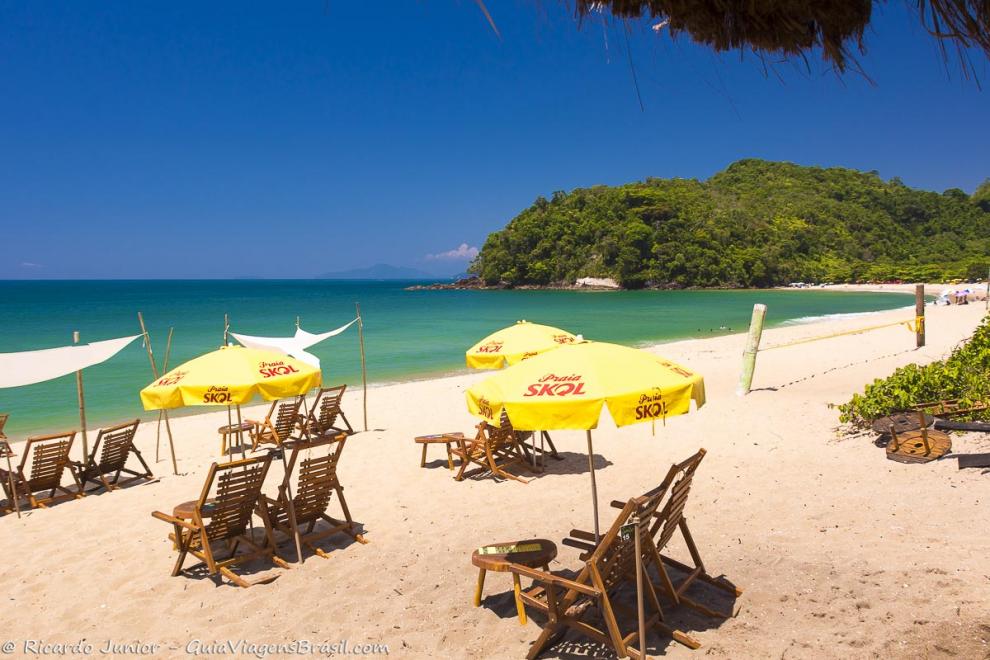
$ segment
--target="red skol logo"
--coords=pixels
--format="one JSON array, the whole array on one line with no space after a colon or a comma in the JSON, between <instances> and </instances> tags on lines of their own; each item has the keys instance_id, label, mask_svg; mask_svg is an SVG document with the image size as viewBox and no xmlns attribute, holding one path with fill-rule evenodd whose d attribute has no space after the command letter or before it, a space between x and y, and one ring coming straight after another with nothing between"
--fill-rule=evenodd
<instances>
[{"instance_id":1,"label":"red skol logo","mask_svg":"<svg viewBox=\"0 0 990 660\"><path fill-rule=\"evenodd\" d=\"M232 401L232 395L226 386L211 386L204 395L203 399L203 403L212 404L230 404Z\"/></svg>"},{"instance_id":2,"label":"red skol logo","mask_svg":"<svg viewBox=\"0 0 990 660\"><path fill-rule=\"evenodd\" d=\"M568 335L558 334L553 336L553 341L561 345L566 344L570 344L574 342L574 337Z\"/></svg>"},{"instance_id":3,"label":"red skol logo","mask_svg":"<svg viewBox=\"0 0 990 660\"><path fill-rule=\"evenodd\" d=\"M158 386L172 386L178 384L188 372L177 371L161 378L156 384Z\"/></svg>"},{"instance_id":4,"label":"red skol logo","mask_svg":"<svg viewBox=\"0 0 990 660\"><path fill-rule=\"evenodd\" d=\"M477 401L479 413L483 416L489 419L494 419L493 409L490 403L486 398L482 397Z\"/></svg>"},{"instance_id":5,"label":"red skol logo","mask_svg":"<svg viewBox=\"0 0 990 660\"><path fill-rule=\"evenodd\" d=\"M482 353L496 353L500 352L503 346L503 342L499 341L491 341L481 346L477 350L477 352Z\"/></svg>"},{"instance_id":6,"label":"red skol logo","mask_svg":"<svg viewBox=\"0 0 990 660\"><path fill-rule=\"evenodd\" d=\"M565 396L572 395L577 396L584 395L583 384L579 375L558 376L554 374L549 374L541 378L539 382L528 386L527 391L524 395L525 397L538 396Z\"/></svg>"},{"instance_id":7,"label":"red skol logo","mask_svg":"<svg viewBox=\"0 0 990 660\"><path fill-rule=\"evenodd\" d=\"M292 373L298 373L298 369L283 362L278 362L272 363L262 362L259 366L259 372L263 378L269 378L277 376L288 375Z\"/></svg>"},{"instance_id":8,"label":"red skol logo","mask_svg":"<svg viewBox=\"0 0 990 660\"><path fill-rule=\"evenodd\" d=\"M662 418L660 417L666 417L667 411L666 402L662 400L662 394L658 393L651 395L645 394L640 396L639 404L635 409L635 420Z\"/></svg>"}]
</instances>

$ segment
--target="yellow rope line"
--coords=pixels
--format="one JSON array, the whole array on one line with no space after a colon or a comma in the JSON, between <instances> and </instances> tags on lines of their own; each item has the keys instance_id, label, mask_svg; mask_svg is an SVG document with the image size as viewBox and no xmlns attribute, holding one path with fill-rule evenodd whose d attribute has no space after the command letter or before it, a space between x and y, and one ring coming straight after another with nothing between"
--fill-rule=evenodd
<instances>
[{"instance_id":1,"label":"yellow rope line","mask_svg":"<svg viewBox=\"0 0 990 660\"><path fill-rule=\"evenodd\" d=\"M924 317L919 316L914 319L909 319L878 325L803 339L758 349L760 352L798 345L811 342L843 336L858 334L878 329L902 325L914 333L917 328L924 328Z\"/></svg>"}]
</instances>

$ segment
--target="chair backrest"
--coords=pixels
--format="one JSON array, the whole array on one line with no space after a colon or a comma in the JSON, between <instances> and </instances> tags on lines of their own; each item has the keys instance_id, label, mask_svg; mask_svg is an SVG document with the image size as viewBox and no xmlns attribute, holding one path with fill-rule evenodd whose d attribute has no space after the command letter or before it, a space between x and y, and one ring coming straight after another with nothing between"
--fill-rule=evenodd
<instances>
[{"instance_id":1,"label":"chair backrest","mask_svg":"<svg viewBox=\"0 0 990 660\"><path fill-rule=\"evenodd\" d=\"M26 442L20 466L22 474L30 458L31 463L30 476L25 475L32 491L39 491L59 487L64 469L68 466L70 461L69 454L77 431L73 431L65 433L29 437Z\"/></svg>"},{"instance_id":2,"label":"chair backrest","mask_svg":"<svg viewBox=\"0 0 990 660\"><path fill-rule=\"evenodd\" d=\"M312 425L321 433L327 432L334 428L336 420L340 413L342 399L347 384L333 387L320 389L309 416Z\"/></svg>"},{"instance_id":3,"label":"chair backrest","mask_svg":"<svg viewBox=\"0 0 990 660\"><path fill-rule=\"evenodd\" d=\"M480 426L480 431L483 436L486 447L490 452L498 452L509 446L514 444L520 440L521 432L515 431L507 415L503 410L500 420L500 424L496 426L483 421Z\"/></svg>"},{"instance_id":4,"label":"chair backrest","mask_svg":"<svg viewBox=\"0 0 990 660\"><path fill-rule=\"evenodd\" d=\"M204 515L204 521L208 520L206 527L207 538L211 541L230 539L243 535L259 502L262 487L272 460L270 453L261 456L244 459L222 464L212 464L198 504L198 508L202 513L206 509L209 515ZM214 482L216 482L216 492L212 503L207 504Z\"/></svg>"},{"instance_id":5,"label":"chair backrest","mask_svg":"<svg viewBox=\"0 0 990 660\"><path fill-rule=\"evenodd\" d=\"M302 400L302 396L297 396L290 400L273 403L272 409L269 412L267 419L271 425L278 437L279 441L284 441L288 439L293 431L297 422ZM272 418L273 413L276 415Z\"/></svg>"},{"instance_id":6,"label":"chair backrest","mask_svg":"<svg viewBox=\"0 0 990 660\"><path fill-rule=\"evenodd\" d=\"M294 444L292 453L281 492L285 494L293 472L298 473L292 501L297 523L307 523L320 517L326 510L334 491L339 485L337 474L337 467L347 436L342 433L332 437L324 437L311 442L301 441ZM298 470L294 469L298 462Z\"/></svg>"},{"instance_id":7,"label":"chair backrest","mask_svg":"<svg viewBox=\"0 0 990 660\"><path fill-rule=\"evenodd\" d=\"M8 439L3 430L6 423L10 415L6 413L2 413L0 416L0 440Z\"/></svg>"},{"instance_id":8,"label":"chair backrest","mask_svg":"<svg viewBox=\"0 0 990 660\"><path fill-rule=\"evenodd\" d=\"M663 499L663 493L654 493L629 500L622 509L609 529L601 538L598 545L587 561L588 565L596 568L602 579L606 592L629 576L635 565L635 521L638 516L641 544L641 552L645 555L651 541L651 523Z\"/></svg>"},{"instance_id":9,"label":"chair backrest","mask_svg":"<svg viewBox=\"0 0 990 660\"><path fill-rule=\"evenodd\" d=\"M94 457L101 446L100 460L98 466L102 472L117 471L124 467L133 444L133 440L139 424L139 419L113 426L101 429L98 435L92 451L92 456Z\"/></svg>"},{"instance_id":10,"label":"chair backrest","mask_svg":"<svg viewBox=\"0 0 990 660\"><path fill-rule=\"evenodd\" d=\"M707 452L703 449L699 451L681 463L671 466L663 483L656 489L647 495L662 496L666 493L670 493L663 507L656 515L651 528L651 533L658 550L662 550L666 545L683 519L683 512L691 488L693 477L701 461Z\"/></svg>"}]
</instances>

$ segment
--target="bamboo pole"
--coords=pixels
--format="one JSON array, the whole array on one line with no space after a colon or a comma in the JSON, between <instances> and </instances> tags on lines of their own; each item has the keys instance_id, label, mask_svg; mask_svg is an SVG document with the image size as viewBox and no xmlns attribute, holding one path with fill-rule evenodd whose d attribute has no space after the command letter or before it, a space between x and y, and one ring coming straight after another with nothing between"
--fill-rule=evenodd
<instances>
[{"instance_id":1,"label":"bamboo pole","mask_svg":"<svg viewBox=\"0 0 990 660\"><path fill-rule=\"evenodd\" d=\"M597 546L600 539L599 525L598 502L593 455L592 434L590 429L586 431L588 450L589 473L590 472L593 504L594 524L595 542Z\"/></svg>"},{"instance_id":2,"label":"bamboo pole","mask_svg":"<svg viewBox=\"0 0 990 660\"><path fill-rule=\"evenodd\" d=\"M920 348L925 346L926 335L925 330L925 315L924 284L917 284L915 288L915 297L916 319L915 323L916 337L916 348Z\"/></svg>"},{"instance_id":3,"label":"bamboo pole","mask_svg":"<svg viewBox=\"0 0 990 660\"><path fill-rule=\"evenodd\" d=\"M226 312L224 315L224 322L223 341L222 346L226 347L228 345L229 323L229 316Z\"/></svg>"},{"instance_id":4,"label":"bamboo pole","mask_svg":"<svg viewBox=\"0 0 990 660\"><path fill-rule=\"evenodd\" d=\"M645 612L643 590L643 566L640 523L640 518L637 514L630 522L635 525L634 532L634 539L636 562L636 580L639 648L639 658L646 658L646 635Z\"/></svg>"},{"instance_id":5,"label":"bamboo pole","mask_svg":"<svg viewBox=\"0 0 990 660\"><path fill-rule=\"evenodd\" d=\"M360 310L360 304L355 302L358 327L360 351L362 373L363 395L363 406L364 430L368 432L367 399L367 387L366 360L363 333L363 321Z\"/></svg>"},{"instance_id":6,"label":"bamboo pole","mask_svg":"<svg viewBox=\"0 0 990 660\"><path fill-rule=\"evenodd\" d=\"M88 441L85 411L84 386L83 385L82 370L76 370L76 377L79 413L82 438L84 463L88 458ZM78 344L80 340L80 335L78 331L73 331L73 343Z\"/></svg>"},{"instance_id":7,"label":"bamboo pole","mask_svg":"<svg viewBox=\"0 0 990 660\"><path fill-rule=\"evenodd\" d=\"M745 396L750 392L755 369L756 359L762 335L764 321L767 308L765 304L754 304L746 347L743 356L742 372L736 394L740 396Z\"/></svg>"},{"instance_id":8,"label":"bamboo pole","mask_svg":"<svg viewBox=\"0 0 990 660\"><path fill-rule=\"evenodd\" d=\"M139 311L137 314L145 345L153 375L156 380L160 376L153 356L153 350L150 335L147 330L143 318L143 314ZM160 411L159 420L164 416L167 436L169 441L169 445L174 475L178 475L177 464L174 448L174 442L171 430L167 411ZM166 366L170 349L172 333L171 327L167 344L165 364ZM156 442L156 463L158 459L157 442Z\"/></svg>"},{"instance_id":9,"label":"bamboo pole","mask_svg":"<svg viewBox=\"0 0 990 660\"><path fill-rule=\"evenodd\" d=\"M160 461L160 440L163 417L167 417L167 413L164 409L159 411L156 433L156 463ZM162 370L162 374L168 373L168 364L171 344L174 328L170 326L168 335L164 360Z\"/></svg>"},{"instance_id":10,"label":"bamboo pole","mask_svg":"<svg viewBox=\"0 0 990 660\"><path fill-rule=\"evenodd\" d=\"M990 267L988 267L987 281L986 290L985 305L985 309L990 310Z\"/></svg>"}]
</instances>

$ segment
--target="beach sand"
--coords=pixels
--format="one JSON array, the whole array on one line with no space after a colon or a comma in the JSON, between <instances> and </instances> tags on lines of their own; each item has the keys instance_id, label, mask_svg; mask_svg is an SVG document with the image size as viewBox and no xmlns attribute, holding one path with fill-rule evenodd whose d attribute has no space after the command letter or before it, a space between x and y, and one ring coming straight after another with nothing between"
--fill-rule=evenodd
<instances>
[{"instance_id":1,"label":"beach sand","mask_svg":"<svg viewBox=\"0 0 990 660\"><path fill-rule=\"evenodd\" d=\"M603 529L611 523L609 501L634 496L658 484L671 464L704 447L709 451L699 469L685 514L710 574L725 574L744 590L733 618L723 621L672 610L668 618L703 643L697 652L655 635L651 654L675 657L987 657L990 634L990 564L987 560L990 477L979 470L958 470L954 460L911 466L888 461L869 435L849 437L838 432L838 411L829 408L900 365L943 357L973 330L984 313L982 305L928 308L928 347L914 351L914 335L900 326L770 351L759 356L753 393L743 399L735 396L744 334L664 344L654 350L705 374L708 402L700 411L658 424L615 429L608 420L594 434ZM553 433L564 462L548 461L548 472L526 485L485 479L454 482L437 447L423 470L414 435L473 428L463 400L464 389L484 373L378 387L369 390L369 430L349 438L338 470L352 512L370 543L330 543L329 559L313 557L289 570L265 568L247 578L278 574L276 582L243 589L202 578L169 577L174 558L166 526L149 514L197 497L209 464L218 458L217 427L226 423L226 411L173 420L181 476L172 476L164 443L161 462L151 464L161 481L0 520L0 549L3 559L2 641L72 644L84 640L98 650L108 641L159 644L159 654L171 658L216 642L275 644L296 641L386 644L392 657L522 657L540 632L537 623L518 624L508 574L489 573L482 608L471 607L477 573L470 563L471 550L485 543L539 536L559 541L573 528L591 529L592 519L584 432ZM914 316L909 309L768 330L765 346ZM596 656L601 651L570 635L548 657ZM354 387L344 401L351 424L361 428L361 393ZM954 437L957 451L990 450L990 437ZM145 424L137 439L145 456L154 460L155 425ZM552 569L579 568L576 550L561 545ZM269 492L282 474L273 468ZM248 416L263 416L261 405Z\"/></svg>"}]
</instances>

